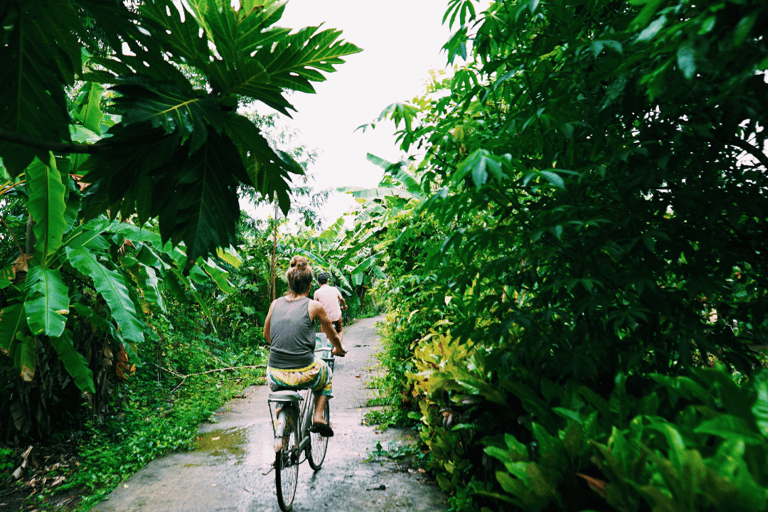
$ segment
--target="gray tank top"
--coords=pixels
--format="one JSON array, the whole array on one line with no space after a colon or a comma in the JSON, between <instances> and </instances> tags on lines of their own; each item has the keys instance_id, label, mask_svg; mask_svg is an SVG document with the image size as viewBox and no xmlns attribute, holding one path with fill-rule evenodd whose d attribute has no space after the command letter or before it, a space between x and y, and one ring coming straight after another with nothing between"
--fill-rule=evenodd
<instances>
[{"instance_id":1,"label":"gray tank top","mask_svg":"<svg viewBox=\"0 0 768 512\"><path fill-rule=\"evenodd\" d=\"M308 308L309 298L305 297L295 301L288 301L284 298L277 299L272 310L272 315L270 321L270 352L268 366L279 369L295 369L308 367L314 362L315 334L314 324L309 315Z\"/></svg>"}]
</instances>

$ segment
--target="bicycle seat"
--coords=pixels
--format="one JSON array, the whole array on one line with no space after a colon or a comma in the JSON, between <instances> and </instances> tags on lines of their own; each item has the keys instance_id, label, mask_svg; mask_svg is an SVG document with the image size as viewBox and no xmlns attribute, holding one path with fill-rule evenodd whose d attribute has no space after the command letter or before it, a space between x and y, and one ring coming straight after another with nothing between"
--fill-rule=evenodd
<instances>
[{"instance_id":1,"label":"bicycle seat","mask_svg":"<svg viewBox=\"0 0 768 512\"><path fill-rule=\"evenodd\" d=\"M268 399L269 401L284 402L298 402L300 399L300 395L298 391L290 390L279 390L270 393Z\"/></svg>"}]
</instances>

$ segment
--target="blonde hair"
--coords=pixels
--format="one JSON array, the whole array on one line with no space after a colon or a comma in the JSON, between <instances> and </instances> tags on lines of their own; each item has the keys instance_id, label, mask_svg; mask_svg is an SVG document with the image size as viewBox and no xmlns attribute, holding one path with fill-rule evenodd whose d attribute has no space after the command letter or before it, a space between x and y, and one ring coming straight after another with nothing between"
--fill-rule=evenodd
<instances>
[{"instance_id":1,"label":"blonde hair","mask_svg":"<svg viewBox=\"0 0 768 512\"><path fill-rule=\"evenodd\" d=\"M296 294L302 294L308 291L314 278L313 272L307 259L302 256L295 256L291 259L289 268L286 272L286 279L288 282L290 289Z\"/></svg>"}]
</instances>

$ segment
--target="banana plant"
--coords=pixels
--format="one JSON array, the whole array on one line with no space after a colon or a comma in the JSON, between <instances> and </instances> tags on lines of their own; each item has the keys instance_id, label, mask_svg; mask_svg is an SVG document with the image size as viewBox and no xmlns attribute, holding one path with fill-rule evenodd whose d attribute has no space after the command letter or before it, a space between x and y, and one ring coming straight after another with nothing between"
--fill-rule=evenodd
<instances>
[{"instance_id":1,"label":"banana plant","mask_svg":"<svg viewBox=\"0 0 768 512\"><path fill-rule=\"evenodd\" d=\"M69 160L58 160L51 154L47 162L35 159L25 173L29 213L34 221L34 251L25 258L27 273L23 281L18 274L25 269L11 263L0 270L0 275L7 276L0 284L9 300L0 313L0 351L11 358L15 370L24 381L33 381L38 360L38 343L50 343L78 387L84 392L95 393L93 375L84 356L75 349L73 342L74 313L122 345L135 362L140 364L138 348L148 335L153 335L144 318L143 309L155 308L161 313L165 311L163 293L171 293L185 301L187 291L197 300L210 320L210 314L194 284L213 280L225 293L234 291L226 272L213 259L200 257L191 267L183 250L162 242L160 234L102 216L85 223L75 222L80 204L80 195L69 175L58 168L69 165ZM240 264L239 256L231 249L218 251L229 264Z\"/></svg>"}]
</instances>

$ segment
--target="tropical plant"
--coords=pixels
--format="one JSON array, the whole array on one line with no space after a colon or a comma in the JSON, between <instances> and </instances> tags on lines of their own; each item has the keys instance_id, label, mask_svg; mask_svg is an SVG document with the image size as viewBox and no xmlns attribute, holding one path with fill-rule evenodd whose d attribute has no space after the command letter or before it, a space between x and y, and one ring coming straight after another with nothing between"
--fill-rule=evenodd
<instances>
[{"instance_id":1,"label":"tropical plant","mask_svg":"<svg viewBox=\"0 0 768 512\"><path fill-rule=\"evenodd\" d=\"M565 389L549 384L549 401L559 401L560 406L550 408L560 419L560 428L549 428L537 423L538 414L531 410L532 437L522 442L508 433L503 439L486 439L485 452L503 463L504 468L495 474L505 494L481 493L515 505L524 510L541 510L551 503L558 503L562 509L576 480L583 479L593 488L592 500L604 500L615 510L641 510L643 500L651 509L672 510L765 510L768 502L768 475L763 464L768 446L768 432L766 428L766 371L758 372L747 385L740 387L723 368L693 370L689 376L672 377L656 374L649 375L658 385L647 387L647 395L637 396L628 392L626 379L620 375L608 400L595 395L589 388L566 385ZM601 473L597 478L581 473L592 470L593 461ZM570 503L568 509L581 510ZM596 506L582 502L581 507ZM534 404L529 393L529 406Z\"/></svg>"},{"instance_id":2,"label":"tropical plant","mask_svg":"<svg viewBox=\"0 0 768 512\"><path fill-rule=\"evenodd\" d=\"M35 220L30 258L23 253L1 269L6 278L0 285L0 352L9 358L19 381L0 411L0 424L12 423L4 429L22 436L47 433L53 419L44 412L54 413L56 402L80 404L76 390L85 392L93 410L100 415L110 402L113 383L107 371L115 364L118 377L127 376L129 365L142 364L137 354L146 338L157 336L149 326L152 315L166 313L165 296L174 294L182 301L196 300L210 323L210 314L194 284L213 280L225 291L232 291L225 271L209 258L190 267L185 252L162 243L160 235L129 223L112 220L102 216L85 223L76 222L82 194L74 187L65 189L55 157L46 165L36 159L23 175L30 216ZM222 258L238 265L239 258L231 251L220 251Z\"/></svg>"},{"instance_id":3,"label":"tropical plant","mask_svg":"<svg viewBox=\"0 0 768 512\"><path fill-rule=\"evenodd\" d=\"M302 169L286 154L272 149L253 122L235 112L239 96L259 101L286 115L292 107L284 91L315 92L310 82L319 81L348 55L360 50L353 45L339 41L340 32L309 27L295 32L274 26L283 13L285 1L246 0L234 8L230 2L203 0L176 3L170 0L146 0L133 9L118 1L109 3L81 0L75 4L37 0L5 2L0 17L4 25L0 64L12 72L0 87L0 102L6 106L0 115L0 155L12 178L22 173L35 157L48 163L48 151L88 155L74 165L91 185L85 199L86 219L105 212L127 218L136 213L139 225L157 216L163 240L184 241L191 261L234 243L234 231L239 211L236 189L239 182L251 185L264 197L277 199L284 212L289 208L288 183L291 173L302 174ZM102 140L101 111L91 102L80 111L82 126L72 131L66 105L66 88L85 80L93 92L109 86L111 111L121 115ZM185 65L205 77L210 90L198 88L179 69Z\"/></svg>"},{"instance_id":4,"label":"tropical plant","mask_svg":"<svg viewBox=\"0 0 768 512\"><path fill-rule=\"evenodd\" d=\"M611 1L497 1L480 14L471 0L450 1L445 18L458 29L445 47L450 63L465 59L449 80L435 79L423 99L390 107L382 115L398 123L401 148L414 154L416 174L427 194L407 220L382 245L386 270L396 277L389 345L391 371L423 364L451 367L450 353L463 354L450 388L432 396L423 410L425 441L444 450L435 456L445 488L453 492L456 509L477 510L481 505L502 508L511 501L532 510L570 506L567 497L588 488L588 480L561 475L552 459L537 468L522 465L498 480L476 444L501 429L531 449L571 435L554 409L561 407L555 388L589 389L595 401L609 399L621 374L634 386L619 402L651 394L649 375L682 376L695 366L720 361L741 379L750 377L762 362L757 350L768 336L763 288L767 193L764 175L767 168L764 94L768 47L756 28L768 13L762 2ZM660 459L668 459L678 473L695 467L674 458L696 456L656 444L656 477L638 482L646 496L665 494L650 506L710 507L698 481L695 499L672 488L677 484ZM426 353L430 330L451 340L450 349ZM399 383L404 398L420 388L413 379ZM447 428L441 410L465 421ZM610 418L607 431L624 428L623 419ZM586 469L598 445L587 445L590 455L579 462ZM743 482L733 472L723 478Z\"/></svg>"}]
</instances>

